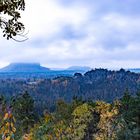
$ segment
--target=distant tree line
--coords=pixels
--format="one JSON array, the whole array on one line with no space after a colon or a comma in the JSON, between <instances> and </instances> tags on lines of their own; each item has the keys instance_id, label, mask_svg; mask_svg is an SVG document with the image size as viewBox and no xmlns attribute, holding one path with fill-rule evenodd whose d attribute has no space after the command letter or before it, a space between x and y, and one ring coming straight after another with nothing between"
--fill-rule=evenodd
<instances>
[{"instance_id":1,"label":"distant tree line","mask_svg":"<svg viewBox=\"0 0 140 140\"><path fill-rule=\"evenodd\" d=\"M51 79L42 78L40 79L32 79L34 78L28 79L0 79L0 94L4 95L8 98L15 95L22 93L26 91L34 98L35 102L36 109L41 112L46 108L48 108L53 111L55 108L55 104L56 100L61 99L62 99L67 102L71 102L74 96L80 97L84 99L85 100L102 100L108 102L112 102L113 100L118 98L118 99L122 97L125 90L128 89L131 95L135 96L137 91L139 91L140 87L140 74L133 73L129 71L126 71L122 69L118 71L111 71L104 69L96 69L85 73L84 75L77 73L72 77L64 76L58 77ZM45 107L46 103L47 101L47 107L46 105ZM34 82L29 82L32 81Z\"/></svg>"}]
</instances>

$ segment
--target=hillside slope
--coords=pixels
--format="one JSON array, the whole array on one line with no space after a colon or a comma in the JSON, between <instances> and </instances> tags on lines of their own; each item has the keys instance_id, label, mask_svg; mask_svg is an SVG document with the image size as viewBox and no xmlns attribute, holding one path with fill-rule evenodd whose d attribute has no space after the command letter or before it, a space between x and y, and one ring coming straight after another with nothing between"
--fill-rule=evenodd
<instances>
[{"instance_id":1,"label":"hillside slope","mask_svg":"<svg viewBox=\"0 0 140 140\"><path fill-rule=\"evenodd\" d=\"M50 69L40 66L40 64L38 63L12 63L7 66L1 69L0 68L0 72L44 72L49 70Z\"/></svg>"},{"instance_id":2,"label":"hillside slope","mask_svg":"<svg viewBox=\"0 0 140 140\"><path fill-rule=\"evenodd\" d=\"M140 74L133 73L129 71L126 71L122 69L118 71L111 71L104 69L96 69L85 73L84 75L80 74L81 73L76 73L73 77L63 76L52 79L37 79L33 82L30 82L30 79L25 79L23 80L19 79L7 80L1 79L0 82L0 92L8 97L17 94L27 91L32 95L35 100L36 104L38 108L43 107L41 106L46 107L45 106L41 104L45 103L46 104L48 108L52 108L56 100L61 99L63 99L68 102L71 102L74 96L81 97L86 100L103 100L108 102L112 102L115 99L121 98L123 95L126 89L128 89L129 90L131 95L135 95L136 93L140 88Z\"/></svg>"}]
</instances>

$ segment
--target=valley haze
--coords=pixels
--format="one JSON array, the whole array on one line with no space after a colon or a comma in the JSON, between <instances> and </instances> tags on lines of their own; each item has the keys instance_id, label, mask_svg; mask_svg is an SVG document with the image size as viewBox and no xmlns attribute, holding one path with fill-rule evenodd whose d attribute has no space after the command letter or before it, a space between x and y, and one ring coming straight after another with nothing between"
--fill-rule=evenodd
<instances>
[{"instance_id":1,"label":"valley haze","mask_svg":"<svg viewBox=\"0 0 140 140\"><path fill-rule=\"evenodd\" d=\"M60 76L72 76L77 72L82 73L82 74L92 69L90 67L74 66L64 69L53 69L44 67L39 64L41 63L25 63L21 62L23 63L12 63L5 67L0 69L0 78L34 78L32 77L39 78L52 78Z\"/></svg>"},{"instance_id":2,"label":"valley haze","mask_svg":"<svg viewBox=\"0 0 140 140\"><path fill-rule=\"evenodd\" d=\"M1 79L6 78L4 79L13 78L11 79L20 78L43 78L41 79L48 78L53 78L61 76L70 76L70 77L74 75L75 73L79 73L83 74L91 70L92 70L92 68L85 66L72 66L68 68L58 69L48 68L40 65L40 63L31 63L19 62L17 63L12 63L5 67L0 69L0 77ZM140 73L140 69L136 68L132 69L126 69L126 70L137 73ZM111 69L114 70L120 70L118 69ZM94 69L96 69L95 67Z\"/></svg>"}]
</instances>

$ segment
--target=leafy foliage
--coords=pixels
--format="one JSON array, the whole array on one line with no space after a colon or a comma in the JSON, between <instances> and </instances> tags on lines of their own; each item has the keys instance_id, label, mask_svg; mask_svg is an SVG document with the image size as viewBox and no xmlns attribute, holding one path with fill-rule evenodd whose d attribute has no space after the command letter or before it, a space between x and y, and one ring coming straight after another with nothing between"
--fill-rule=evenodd
<instances>
[{"instance_id":1,"label":"leafy foliage","mask_svg":"<svg viewBox=\"0 0 140 140\"><path fill-rule=\"evenodd\" d=\"M26 92L24 94L18 95L12 98L11 100L11 104L14 116L15 116L16 120L17 133L21 134L28 133L31 128L32 127L33 127L35 120L34 105L34 101L30 95Z\"/></svg>"},{"instance_id":2,"label":"leafy foliage","mask_svg":"<svg viewBox=\"0 0 140 140\"><path fill-rule=\"evenodd\" d=\"M0 136L2 139L3 140L14 140L15 136L16 129L15 126L15 122L16 122L15 118L12 113L12 111L10 107L7 107L7 104L3 96L1 96L0 99Z\"/></svg>"},{"instance_id":3,"label":"leafy foliage","mask_svg":"<svg viewBox=\"0 0 140 140\"><path fill-rule=\"evenodd\" d=\"M129 94L128 90L127 90L124 95L122 99L121 100L121 104L119 118L118 116L117 120L120 124L119 128L120 128L118 132L117 131L118 136L118 140L124 140L122 139L129 140L134 140L132 139L136 140L140 139L140 132L139 134L140 130L140 94L138 93L137 92L137 97L133 97Z\"/></svg>"},{"instance_id":4,"label":"leafy foliage","mask_svg":"<svg viewBox=\"0 0 140 140\"><path fill-rule=\"evenodd\" d=\"M72 103L65 103L62 99L57 101L56 110L51 113L47 110L44 111L43 116L36 118L34 116L35 112L34 107L34 102L30 95L27 92L12 98L11 101L11 108L10 112L7 112L7 104L3 97L0 98L0 107L4 112L1 111L0 116L1 120L0 123L1 127L0 131L2 132L0 136L2 139L2 135L4 140L139 140L140 138L140 95L138 92L135 96L131 96L127 89L123 96L120 100L116 100L111 103L107 103L103 101L95 101L95 102L91 100L87 101L82 101L80 98L74 97ZM14 116L17 120L15 122Z\"/></svg>"},{"instance_id":5,"label":"leafy foliage","mask_svg":"<svg viewBox=\"0 0 140 140\"><path fill-rule=\"evenodd\" d=\"M24 31L25 27L24 28L23 22L22 24L19 20L21 17L20 12L18 11L26 9L25 8L25 1L23 0L0 0L0 27L3 31L3 36L7 38L9 40L11 37L13 40L16 35L22 35Z\"/></svg>"},{"instance_id":6,"label":"leafy foliage","mask_svg":"<svg viewBox=\"0 0 140 140\"><path fill-rule=\"evenodd\" d=\"M92 107L86 103L83 104L79 106L74 110L72 114L73 116L73 118L71 124L70 123L71 129L74 130L70 132L73 132L69 134L66 136L70 139L80 140L83 139L86 133L88 127L87 127L89 123L90 123L93 118L92 111Z\"/></svg>"},{"instance_id":7,"label":"leafy foliage","mask_svg":"<svg viewBox=\"0 0 140 140\"><path fill-rule=\"evenodd\" d=\"M5 113L4 117L1 123L2 124L0 130L1 135L2 133L2 139L7 140L14 140L16 129L14 125L15 123L15 119L10 111L7 113Z\"/></svg>"}]
</instances>

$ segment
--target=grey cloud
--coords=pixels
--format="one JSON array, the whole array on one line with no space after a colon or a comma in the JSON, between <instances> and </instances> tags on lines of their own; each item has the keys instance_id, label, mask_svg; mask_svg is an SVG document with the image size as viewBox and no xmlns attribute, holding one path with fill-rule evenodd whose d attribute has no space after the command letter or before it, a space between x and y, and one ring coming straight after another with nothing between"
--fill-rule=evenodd
<instances>
[{"instance_id":1,"label":"grey cloud","mask_svg":"<svg viewBox=\"0 0 140 140\"><path fill-rule=\"evenodd\" d=\"M140 52L140 23L140 17L139 0L94 0L56 0L56 2L60 7L59 8L69 9L73 9L73 6L81 7L85 8L88 12L87 16L82 23L75 24L71 21L67 22L62 20L63 18L58 21L58 28L55 32L53 29L50 29L51 32L48 36L48 31L45 27L46 25L42 24L44 31L38 35L29 37L29 40L20 44L13 42L2 41L5 39L0 40L1 44L0 45L1 50L0 55L0 60L4 62L24 61L27 62L39 62L46 65L51 66L60 67L74 65L87 65L95 67L98 66L104 67L109 65L111 67L116 66L116 62L121 68L126 61L130 61L132 65L140 59L139 50ZM129 48L131 44L131 50ZM81 17L84 15L80 15Z\"/></svg>"}]
</instances>

